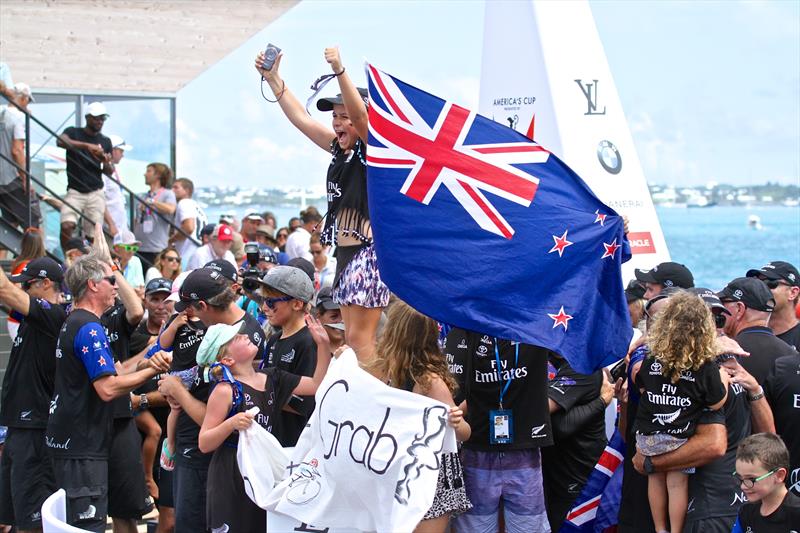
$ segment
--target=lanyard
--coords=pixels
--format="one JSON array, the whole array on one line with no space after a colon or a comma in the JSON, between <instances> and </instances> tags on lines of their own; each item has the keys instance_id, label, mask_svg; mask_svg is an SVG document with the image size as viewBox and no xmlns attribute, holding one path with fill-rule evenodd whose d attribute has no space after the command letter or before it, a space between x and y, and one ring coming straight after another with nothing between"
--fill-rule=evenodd
<instances>
[{"instance_id":1,"label":"lanyard","mask_svg":"<svg viewBox=\"0 0 800 533\"><path fill-rule=\"evenodd\" d=\"M510 385L512 379L511 376L511 372L509 372L509 377L505 384L500 393L499 399L499 403L500 409L503 409L503 399ZM496 356L498 378L501 374L502 369L499 354L499 350L498 346L499 342L498 339L494 338L495 358ZM515 348L515 366L511 369L512 371L518 366L519 347L519 343L516 343Z\"/></svg>"}]
</instances>

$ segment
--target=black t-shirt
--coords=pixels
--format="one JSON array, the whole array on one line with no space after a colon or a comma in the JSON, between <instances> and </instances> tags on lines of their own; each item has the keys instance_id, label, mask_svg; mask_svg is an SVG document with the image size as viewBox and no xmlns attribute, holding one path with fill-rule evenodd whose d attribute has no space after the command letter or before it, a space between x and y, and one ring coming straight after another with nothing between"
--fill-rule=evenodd
<instances>
[{"instance_id":1,"label":"black t-shirt","mask_svg":"<svg viewBox=\"0 0 800 533\"><path fill-rule=\"evenodd\" d=\"M126 310L123 304L119 303L111 307L102 315L101 319L109 344L111 350L114 356L115 361L124 362L130 357L129 347L131 340L131 336L137 326L128 322L126 315ZM133 416L131 403L129 394L113 399L113 415L114 419L123 418L130 418Z\"/></svg>"},{"instance_id":2,"label":"black t-shirt","mask_svg":"<svg viewBox=\"0 0 800 533\"><path fill-rule=\"evenodd\" d=\"M781 340L793 347L800 352L800 321L795 326L777 336Z\"/></svg>"},{"instance_id":3,"label":"black t-shirt","mask_svg":"<svg viewBox=\"0 0 800 533\"><path fill-rule=\"evenodd\" d=\"M735 339L745 351L749 352L751 356L741 358L740 363L749 373L755 377L759 384L763 384L773 367L775 360L783 356L788 356L796 353L794 349L776 337L770 328L762 326L755 326L741 330Z\"/></svg>"},{"instance_id":4,"label":"black t-shirt","mask_svg":"<svg viewBox=\"0 0 800 533\"><path fill-rule=\"evenodd\" d=\"M54 392L50 405L50 414L46 432L46 444L54 455L72 458L108 458L112 425L112 403L103 401L96 393L92 382L102 377L116 374L111 350L99 317L84 309L72 309L60 332L56 354L56 374Z\"/></svg>"},{"instance_id":5,"label":"black t-shirt","mask_svg":"<svg viewBox=\"0 0 800 533\"><path fill-rule=\"evenodd\" d=\"M746 392L740 385L731 383L728 390L728 395L723 408L715 411L707 411L700 417L699 424L710 423L724 424L727 431L727 449L724 456L706 465L697 468L696 473L689 476L689 503L686 518L687 523L708 518L735 516L742 504L746 501L743 492L732 475L735 470L736 450L740 441L751 434L751 409Z\"/></svg>"},{"instance_id":6,"label":"black t-shirt","mask_svg":"<svg viewBox=\"0 0 800 533\"><path fill-rule=\"evenodd\" d=\"M153 332L148 327L147 320L142 320L135 328L130 337L129 350L129 357L137 355L143 351L155 342L155 338L159 332L157 327Z\"/></svg>"},{"instance_id":7,"label":"black t-shirt","mask_svg":"<svg viewBox=\"0 0 800 533\"><path fill-rule=\"evenodd\" d=\"M687 438L694 434L698 418L704 409L722 400L726 393L720 377L719 366L713 361L706 362L696 371L684 371L676 383L672 383L670 379L662 374L662 365L655 357L651 356L644 360L636 377L636 386L644 390L640 398L636 421L636 432L648 435L664 432L677 438Z\"/></svg>"},{"instance_id":8,"label":"black t-shirt","mask_svg":"<svg viewBox=\"0 0 800 533\"><path fill-rule=\"evenodd\" d=\"M307 327L304 326L301 330L282 340L279 334L272 336L267 343L269 350L267 358L267 368L277 368L295 375L312 377L317 363L316 345ZM283 447L290 447L295 446L315 406L314 396L301 397L292 395L288 402L288 406L302 414L297 414L285 411L279 412L280 423L277 431L273 432Z\"/></svg>"},{"instance_id":9,"label":"black t-shirt","mask_svg":"<svg viewBox=\"0 0 800 533\"><path fill-rule=\"evenodd\" d=\"M494 337L454 327L447 335L445 349L448 366L459 385L455 400L457 405L466 398L468 406L466 418L472 429L471 438L462 445L468 448L483 451L520 450L550 446L553 442L547 396L547 358L550 352L544 348L502 340L496 341ZM501 389L511 381L503 399L504 408L513 411L513 442L508 444L490 444L489 412L498 409ZM501 368L498 374L495 352L497 341ZM515 365L517 350L518 360Z\"/></svg>"},{"instance_id":10,"label":"black t-shirt","mask_svg":"<svg viewBox=\"0 0 800 533\"><path fill-rule=\"evenodd\" d=\"M261 325L256 318L250 314L245 312L243 316L238 320L234 324L244 321L245 324L243 333L247 334L251 342L258 347L258 350L255 357L256 361L265 359L267 354L267 338Z\"/></svg>"},{"instance_id":11,"label":"black t-shirt","mask_svg":"<svg viewBox=\"0 0 800 533\"><path fill-rule=\"evenodd\" d=\"M176 462L189 467L203 469L207 468L212 455L200 452L198 442L200 426L182 409L178 416L176 428ZM178 328L173 343L173 358L171 371L182 371L196 366L196 354L206 329L205 325L199 321L192 321L191 326L185 325ZM210 384L202 371L189 388L190 394L196 399L203 402L207 402L210 389ZM167 322L167 327L178 316L174 314Z\"/></svg>"},{"instance_id":12,"label":"black t-shirt","mask_svg":"<svg viewBox=\"0 0 800 533\"><path fill-rule=\"evenodd\" d=\"M279 412L289 401L300 380L300 376L283 370L273 367L258 371L267 374L265 390L261 391L253 388L242 382L243 398L236 411L243 412L257 406L260 410L253 421L268 431L274 434L281 423L281 417L276 415L275 410ZM235 447L238 443L238 431L234 431L225 441L227 445Z\"/></svg>"},{"instance_id":13,"label":"black t-shirt","mask_svg":"<svg viewBox=\"0 0 800 533\"><path fill-rule=\"evenodd\" d=\"M2 409L0 409L0 424L16 428L46 428L49 414L49 403L53 393L56 368L56 346L60 330L67 316L66 312L62 306L29 296L29 314L22 320L12 347L2 386Z\"/></svg>"},{"instance_id":14,"label":"black t-shirt","mask_svg":"<svg viewBox=\"0 0 800 533\"><path fill-rule=\"evenodd\" d=\"M603 409L593 419L574 431L571 435L556 438L553 445L542 449L542 471L546 492L553 496L561 498L576 498L580 493L581 489L607 444L605 429L605 414ZM558 419L565 416L570 409L598 400L604 376L601 370L588 375L576 373L564 358L552 356L548 370L548 376L552 375L547 386L548 397L562 408L551 415L554 426L558 424Z\"/></svg>"},{"instance_id":15,"label":"black t-shirt","mask_svg":"<svg viewBox=\"0 0 800 533\"><path fill-rule=\"evenodd\" d=\"M75 151L70 149L66 151L67 157L67 187L82 193L86 193L102 189L104 185L102 175L102 164L94 158L88 150ZM112 153L112 145L110 139L101 133L93 136L86 133L85 128L69 127L64 130L64 134L71 139L82 142L101 145L106 153Z\"/></svg>"},{"instance_id":16,"label":"black t-shirt","mask_svg":"<svg viewBox=\"0 0 800 533\"><path fill-rule=\"evenodd\" d=\"M779 358L776 362L772 372L763 385L766 397L772 409L777 433L781 436L790 452L790 471L787 477L789 487L800 497L800 353L791 356Z\"/></svg>"},{"instance_id":17,"label":"black t-shirt","mask_svg":"<svg viewBox=\"0 0 800 533\"><path fill-rule=\"evenodd\" d=\"M779 507L771 515L762 516L760 511L761 501L746 504L741 507L737 522L739 529L733 529L745 533L786 533L800 529L800 497L789 491Z\"/></svg>"}]
</instances>

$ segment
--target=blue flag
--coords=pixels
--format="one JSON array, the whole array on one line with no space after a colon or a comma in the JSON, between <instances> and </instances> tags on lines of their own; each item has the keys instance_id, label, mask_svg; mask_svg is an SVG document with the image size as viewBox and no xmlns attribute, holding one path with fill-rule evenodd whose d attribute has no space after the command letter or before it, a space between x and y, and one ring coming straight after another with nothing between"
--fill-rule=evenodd
<instances>
[{"instance_id":1,"label":"blue flag","mask_svg":"<svg viewBox=\"0 0 800 533\"><path fill-rule=\"evenodd\" d=\"M368 65L370 106L367 160L370 215L381 277L393 292L419 311L439 321L502 338L545 347L563 355L577 372L589 373L624 356L632 333L620 270L622 263L630 258L629 248L624 245L623 219L595 196L586 184L555 155L510 128L413 87Z\"/></svg>"},{"instance_id":2,"label":"blue flag","mask_svg":"<svg viewBox=\"0 0 800 533\"><path fill-rule=\"evenodd\" d=\"M617 519L621 497L623 466L625 444L618 430L616 430L589 477L574 505L558 533L601 533L617 525Z\"/></svg>"}]
</instances>

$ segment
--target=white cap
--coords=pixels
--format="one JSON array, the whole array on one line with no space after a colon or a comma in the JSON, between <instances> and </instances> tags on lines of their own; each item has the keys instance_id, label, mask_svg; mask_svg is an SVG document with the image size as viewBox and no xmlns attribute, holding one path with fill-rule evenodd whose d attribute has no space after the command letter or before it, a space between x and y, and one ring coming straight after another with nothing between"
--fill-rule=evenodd
<instances>
[{"instance_id":1,"label":"white cap","mask_svg":"<svg viewBox=\"0 0 800 533\"><path fill-rule=\"evenodd\" d=\"M87 106L85 111L85 115L98 116L103 116L110 117L104 104L100 102L92 102Z\"/></svg>"},{"instance_id":2,"label":"white cap","mask_svg":"<svg viewBox=\"0 0 800 533\"><path fill-rule=\"evenodd\" d=\"M118 234L114 236L113 241L113 245L141 245L141 241L140 241L135 237L134 233L127 229L122 229Z\"/></svg>"},{"instance_id":3,"label":"white cap","mask_svg":"<svg viewBox=\"0 0 800 533\"><path fill-rule=\"evenodd\" d=\"M31 88L26 83L19 82L14 85L13 89L15 93L23 95L28 97L31 102L36 102L32 94Z\"/></svg>"},{"instance_id":4,"label":"white cap","mask_svg":"<svg viewBox=\"0 0 800 533\"><path fill-rule=\"evenodd\" d=\"M172 284L171 294L166 298L166 301L171 301L176 302L180 300L179 291L182 286L184 281L191 271L192 270L185 271L178 275Z\"/></svg>"},{"instance_id":5,"label":"white cap","mask_svg":"<svg viewBox=\"0 0 800 533\"><path fill-rule=\"evenodd\" d=\"M123 138L117 135L109 135L109 140L110 138L112 144L112 148L118 148L124 151L132 151L133 147L132 145L126 144Z\"/></svg>"}]
</instances>

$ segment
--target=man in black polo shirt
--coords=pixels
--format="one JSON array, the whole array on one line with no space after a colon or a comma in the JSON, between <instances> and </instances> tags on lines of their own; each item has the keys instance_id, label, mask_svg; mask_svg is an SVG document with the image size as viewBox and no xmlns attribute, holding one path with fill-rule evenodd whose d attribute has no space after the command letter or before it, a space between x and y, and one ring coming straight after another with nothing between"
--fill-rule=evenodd
<instances>
[{"instance_id":1,"label":"man in black polo shirt","mask_svg":"<svg viewBox=\"0 0 800 533\"><path fill-rule=\"evenodd\" d=\"M795 266L787 262L781 261L773 261L757 270L750 270L746 273L746 277L756 277L764 281L771 291L776 303L768 324L778 338L800 351L800 321L797 317L796 308L800 299L800 273Z\"/></svg>"},{"instance_id":2,"label":"man in black polo shirt","mask_svg":"<svg viewBox=\"0 0 800 533\"><path fill-rule=\"evenodd\" d=\"M106 208L102 173L110 177L113 173L113 166L111 162L112 145L110 139L101 133L102 127L109 116L104 105L98 101L87 105L85 118L86 124L85 128L69 127L57 138L57 145L67 150L67 192L65 199L72 207L65 203L61 209L61 244L63 249L76 228L79 217L84 216L84 231L86 235L93 235L93 224L103 221Z\"/></svg>"},{"instance_id":3,"label":"man in black polo shirt","mask_svg":"<svg viewBox=\"0 0 800 533\"><path fill-rule=\"evenodd\" d=\"M548 399L554 435L554 445L542 449L542 463L545 497L550 525L553 531L558 531L607 444L605 428L605 409L614 397L614 386L605 378L602 369L588 375L576 373L565 359L552 353L548 365Z\"/></svg>"},{"instance_id":4,"label":"man in black polo shirt","mask_svg":"<svg viewBox=\"0 0 800 533\"><path fill-rule=\"evenodd\" d=\"M45 435L45 444L52 454L56 485L65 489L67 498L67 523L92 531L104 532L108 510L108 459L110 451L113 419L113 398L125 395L145 381L166 368L155 363L143 370L117 376L108 340L99 318L107 308L113 305L117 294L116 284L122 274L105 263L96 252L78 259L66 273L65 279L74 299L73 308L61 329L56 350L56 374L53 397L50 403L49 418Z\"/></svg>"},{"instance_id":5,"label":"man in black polo shirt","mask_svg":"<svg viewBox=\"0 0 800 533\"><path fill-rule=\"evenodd\" d=\"M800 352L776 360L773 370L764 384L764 392L774 415L776 431L782 438L790 452L790 468L787 477L787 485L794 494L800 496Z\"/></svg>"},{"instance_id":6,"label":"man in black polo shirt","mask_svg":"<svg viewBox=\"0 0 800 533\"><path fill-rule=\"evenodd\" d=\"M455 401L460 404L472 429L470 439L463 443L461 455L466 492L474 508L455 518L454 527L456 532L499 531L498 510L503 500L506 531L549 531L542 484L542 465L539 448L553 444L547 395L547 360L549 352L543 348L502 340L454 327L447 335L445 349L448 367L460 386Z\"/></svg>"},{"instance_id":7,"label":"man in black polo shirt","mask_svg":"<svg viewBox=\"0 0 800 533\"><path fill-rule=\"evenodd\" d=\"M664 289L675 288L682 288L686 289L694 287L694 281L693 276L687 267L681 264L673 262L664 262L648 270L635 269L635 275L636 279L644 284L646 290L643 298L647 300L651 299L661 293Z\"/></svg>"},{"instance_id":8,"label":"man in black polo shirt","mask_svg":"<svg viewBox=\"0 0 800 533\"><path fill-rule=\"evenodd\" d=\"M729 337L734 338L745 351L749 352L751 356L741 359L741 365L762 385L772 369L777 358L795 353L794 349L776 337L773 332L767 325L775 304L771 291L763 281L754 277L746 277L733 280L717 295L730 313L726 320L724 331Z\"/></svg>"},{"instance_id":9,"label":"man in black polo shirt","mask_svg":"<svg viewBox=\"0 0 800 533\"><path fill-rule=\"evenodd\" d=\"M136 531L136 521L152 509L152 500L149 496L145 483L141 455L141 438L134 422L130 395L123 395L113 399L113 424L109 463L109 514L113 520L115 533L132 533ZM130 359L131 336L143 315L141 300L122 275L118 277L117 284L119 297L115 305L105 311L100 319L116 362L124 363Z\"/></svg>"},{"instance_id":10,"label":"man in black polo shirt","mask_svg":"<svg viewBox=\"0 0 800 533\"><path fill-rule=\"evenodd\" d=\"M181 410L178 421L173 489L175 508L175 533L205 531L206 481L211 454L202 454L197 444L200 426L205 415L206 402L209 394L209 384L198 374L196 381L187 390L178 376L168 376L159 383L159 391L180 406ZM179 291L179 301L175 303L175 311L186 314L187 324L179 329L173 344L173 372L185 370L197 364L193 359L203 335L197 331L214 324L234 324L244 322L246 332L255 346L259 346L259 357L263 358L266 343L263 332L257 320L236 305L237 296L231 288L232 282L217 270L204 267L193 271L186 277Z\"/></svg>"},{"instance_id":11,"label":"man in black polo shirt","mask_svg":"<svg viewBox=\"0 0 800 533\"><path fill-rule=\"evenodd\" d=\"M13 344L3 382L0 424L8 427L7 438L0 463L0 523L15 525L18 531L38 530L42 528L40 509L44 501L55 489L50 457L44 446L44 434L48 418L56 366L55 352L59 331L66 317L66 311L60 303L60 284L63 278L61 267L49 257L32 260L11 282L0 268L0 301L21 316L20 327ZM21 283L22 289L14 284Z\"/></svg>"}]
</instances>

